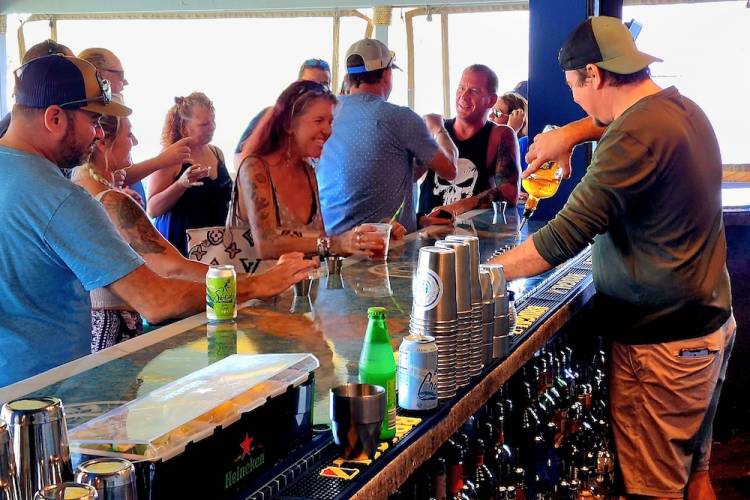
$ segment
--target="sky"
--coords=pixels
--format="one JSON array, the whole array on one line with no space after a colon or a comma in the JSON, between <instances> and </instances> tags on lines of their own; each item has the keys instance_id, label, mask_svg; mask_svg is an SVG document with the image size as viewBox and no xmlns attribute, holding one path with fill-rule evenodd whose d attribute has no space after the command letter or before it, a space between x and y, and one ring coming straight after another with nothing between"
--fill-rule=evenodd
<instances>
[{"instance_id":1,"label":"sky","mask_svg":"<svg viewBox=\"0 0 750 500\"><path fill-rule=\"evenodd\" d=\"M280 92L296 78L300 62L312 57L332 60L332 19L323 18L284 19L58 21L58 40L78 53L85 48L101 46L112 50L121 58L130 84L124 91L125 101L134 111L131 119L139 144L132 152L135 162L157 155L164 117L174 98L197 90L206 93L215 104L217 129L213 141L229 159L241 132L256 112L273 103ZM623 19L636 18L645 26L638 40L639 48L665 60L652 66L656 82L663 86L676 85L681 92L696 101L709 116L719 137L724 163L750 163L750 120L750 96L750 66L748 59L750 12L743 0L682 5L653 5L624 7ZM477 61L489 65L499 74L501 92L511 90L528 72L528 11L510 12L449 15L450 101L463 68ZM421 114L443 111L439 15L430 20L419 16L415 22L415 111ZM396 62L406 67L406 35L401 9L394 9L388 44L396 53ZM349 45L364 36L366 23L357 17L342 20L340 65ZM50 37L46 21L25 24L26 47ZM391 102L407 105L406 72L395 72ZM8 36L9 69L18 66L18 53L15 36ZM7 28L12 35L21 19L9 15Z\"/></svg>"}]
</instances>

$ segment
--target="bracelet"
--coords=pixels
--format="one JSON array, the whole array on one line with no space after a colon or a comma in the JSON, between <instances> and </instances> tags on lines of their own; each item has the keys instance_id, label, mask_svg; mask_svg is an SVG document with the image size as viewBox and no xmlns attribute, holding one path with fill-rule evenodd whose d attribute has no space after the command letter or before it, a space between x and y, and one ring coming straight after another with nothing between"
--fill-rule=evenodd
<instances>
[{"instance_id":1,"label":"bracelet","mask_svg":"<svg viewBox=\"0 0 750 500\"><path fill-rule=\"evenodd\" d=\"M330 249L330 238L326 236L317 238L317 251L318 255L321 259L325 259L327 257L331 254Z\"/></svg>"}]
</instances>

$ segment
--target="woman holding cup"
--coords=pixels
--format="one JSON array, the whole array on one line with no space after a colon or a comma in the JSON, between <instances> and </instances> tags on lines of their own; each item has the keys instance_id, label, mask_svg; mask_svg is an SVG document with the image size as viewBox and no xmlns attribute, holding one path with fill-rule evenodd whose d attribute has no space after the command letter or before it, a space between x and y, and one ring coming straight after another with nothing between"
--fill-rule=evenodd
<instances>
[{"instance_id":1,"label":"woman holding cup","mask_svg":"<svg viewBox=\"0 0 750 500\"><path fill-rule=\"evenodd\" d=\"M314 169L308 160L320 157L324 143L330 135L336 97L325 87L312 81L296 81L282 92L273 108L265 115L243 148L237 177L236 210L236 220L228 222L234 226L250 226L258 255L262 259L274 259L283 253L293 251L316 253L323 258L329 255L364 255L369 257L385 251L383 236L376 227L364 224L337 236L325 235Z\"/></svg>"}]
</instances>

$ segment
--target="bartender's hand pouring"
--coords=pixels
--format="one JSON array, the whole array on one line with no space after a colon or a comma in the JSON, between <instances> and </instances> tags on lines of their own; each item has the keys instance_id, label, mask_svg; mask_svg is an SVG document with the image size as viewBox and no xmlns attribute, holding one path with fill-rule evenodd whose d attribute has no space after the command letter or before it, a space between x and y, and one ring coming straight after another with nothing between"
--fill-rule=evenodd
<instances>
[{"instance_id":1,"label":"bartender's hand pouring","mask_svg":"<svg viewBox=\"0 0 750 500\"><path fill-rule=\"evenodd\" d=\"M562 169L564 179L570 178L571 174L571 157L574 144L571 144L567 133L564 128L558 128L547 132L536 135L525 157L528 166L521 175L525 178L535 172L545 163L549 161L557 162Z\"/></svg>"}]
</instances>

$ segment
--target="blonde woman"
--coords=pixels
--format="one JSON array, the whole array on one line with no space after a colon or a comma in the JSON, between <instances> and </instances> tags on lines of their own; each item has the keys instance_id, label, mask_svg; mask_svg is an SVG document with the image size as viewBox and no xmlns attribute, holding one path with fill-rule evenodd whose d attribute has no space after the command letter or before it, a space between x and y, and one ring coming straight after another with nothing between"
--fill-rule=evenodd
<instances>
[{"instance_id":1,"label":"blonde woman","mask_svg":"<svg viewBox=\"0 0 750 500\"><path fill-rule=\"evenodd\" d=\"M219 148L210 144L215 128L215 116L213 104L204 93L195 92L185 97L176 97L174 104L167 114L162 134L162 146L166 148L188 136L191 140L190 149L193 163L176 164L153 173L149 181L148 215L156 218L155 224L160 233L174 245L183 255L187 256L186 229L224 225L232 192L232 181L225 165L224 156Z\"/></svg>"}]
</instances>

